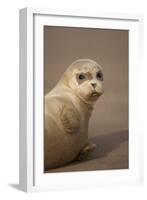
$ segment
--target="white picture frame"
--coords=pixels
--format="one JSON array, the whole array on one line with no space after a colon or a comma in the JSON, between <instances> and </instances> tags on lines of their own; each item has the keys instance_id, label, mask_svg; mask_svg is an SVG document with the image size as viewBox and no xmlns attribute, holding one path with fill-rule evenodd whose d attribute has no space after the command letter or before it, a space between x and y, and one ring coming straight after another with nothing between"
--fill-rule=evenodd
<instances>
[{"instance_id":1,"label":"white picture frame","mask_svg":"<svg viewBox=\"0 0 147 200\"><path fill-rule=\"evenodd\" d=\"M141 102L139 95L141 91L141 80L138 80L138 76L141 77L143 65L143 17L139 15L120 14L108 13L97 13L86 11L59 11L44 9L25 8L20 10L20 146L19 150L20 156L20 180L19 184L21 190L28 192L37 191L44 191L62 189L91 188L89 187L125 185L141 184L143 181L143 128L140 110ZM129 30L129 113L129 169L123 170L111 170L101 171L57 173L52 173L44 174L43 169L43 105L43 31L42 27L45 25L49 25L79 27L87 27L119 29Z\"/></svg>"}]
</instances>

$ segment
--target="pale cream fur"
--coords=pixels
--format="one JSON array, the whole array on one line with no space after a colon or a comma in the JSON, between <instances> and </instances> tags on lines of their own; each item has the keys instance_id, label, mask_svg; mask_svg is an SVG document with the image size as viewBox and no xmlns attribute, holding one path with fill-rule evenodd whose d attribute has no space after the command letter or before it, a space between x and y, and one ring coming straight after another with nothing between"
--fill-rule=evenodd
<instances>
[{"instance_id":1,"label":"pale cream fur","mask_svg":"<svg viewBox=\"0 0 147 200\"><path fill-rule=\"evenodd\" d=\"M99 64L94 61L90 59L79 59L72 63L65 72L58 83L45 97L45 124L44 147L44 164L45 170L58 167L66 164L76 159L80 160L95 149L96 145L94 144L88 144L88 125L90 116L93 109L94 104L98 98L103 92L103 85L102 81L96 79L96 73L98 70L102 70ZM89 73L91 79L87 80L80 84L79 85L75 75L81 73ZM95 88L93 88L92 83L95 84ZM94 95L94 91L96 91L96 96Z\"/></svg>"}]
</instances>

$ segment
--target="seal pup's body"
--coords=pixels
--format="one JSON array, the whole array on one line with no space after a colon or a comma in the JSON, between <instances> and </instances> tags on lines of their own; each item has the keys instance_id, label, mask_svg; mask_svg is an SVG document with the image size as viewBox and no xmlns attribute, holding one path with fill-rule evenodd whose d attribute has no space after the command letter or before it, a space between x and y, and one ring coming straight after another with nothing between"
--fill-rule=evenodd
<instances>
[{"instance_id":1,"label":"seal pup's body","mask_svg":"<svg viewBox=\"0 0 147 200\"><path fill-rule=\"evenodd\" d=\"M44 147L44 166L46 170L58 167L66 164L72 161L77 159L81 160L87 154L95 149L96 145L94 144L88 144L88 125L90 116L93 109L93 106L98 97L103 93L102 80L102 70L100 66L94 61L89 59L79 59L71 64L68 69L67 69L58 83L45 97L45 124Z\"/></svg>"}]
</instances>

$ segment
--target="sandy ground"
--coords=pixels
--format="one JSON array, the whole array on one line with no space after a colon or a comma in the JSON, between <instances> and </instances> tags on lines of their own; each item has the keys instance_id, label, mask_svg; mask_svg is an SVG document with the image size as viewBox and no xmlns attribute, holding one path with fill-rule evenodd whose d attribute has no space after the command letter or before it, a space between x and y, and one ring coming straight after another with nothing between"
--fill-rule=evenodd
<instances>
[{"instance_id":1,"label":"sandy ground","mask_svg":"<svg viewBox=\"0 0 147 200\"><path fill-rule=\"evenodd\" d=\"M48 172L63 172L78 171L82 171L101 170L120 169L127 169L129 165L128 160L128 131L120 131L122 132L111 133L98 136L89 138L89 141L97 144L97 147L95 151L85 159L83 161L73 162L65 166L47 171Z\"/></svg>"}]
</instances>

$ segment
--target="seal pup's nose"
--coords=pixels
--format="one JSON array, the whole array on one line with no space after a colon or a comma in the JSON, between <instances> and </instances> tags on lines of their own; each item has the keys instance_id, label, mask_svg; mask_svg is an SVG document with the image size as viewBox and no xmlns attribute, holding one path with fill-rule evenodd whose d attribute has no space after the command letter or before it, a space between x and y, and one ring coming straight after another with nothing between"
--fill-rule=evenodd
<instances>
[{"instance_id":1,"label":"seal pup's nose","mask_svg":"<svg viewBox=\"0 0 147 200\"><path fill-rule=\"evenodd\" d=\"M92 87L95 88L96 87L96 83L91 83Z\"/></svg>"}]
</instances>

